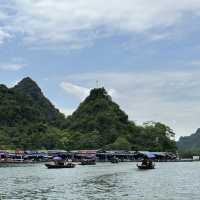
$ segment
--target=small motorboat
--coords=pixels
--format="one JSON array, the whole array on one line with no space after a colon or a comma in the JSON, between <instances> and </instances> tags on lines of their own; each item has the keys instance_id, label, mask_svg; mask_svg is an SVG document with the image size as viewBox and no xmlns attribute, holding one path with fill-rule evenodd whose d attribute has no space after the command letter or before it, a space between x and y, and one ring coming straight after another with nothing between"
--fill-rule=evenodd
<instances>
[{"instance_id":1,"label":"small motorboat","mask_svg":"<svg viewBox=\"0 0 200 200\"><path fill-rule=\"evenodd\" d=\"M155 169L155 165L154 164L150 165L141 165L143 164L139 165L137 164L138 169L145 170L151 169Z\"/></svg>"},{"instance_id":2,"label":"small motorboat","mask_svg":"<svg viewBox=\"0 0 200 200\"><path fill-rule=\"evenodd\" d=\"M73 163L67 163L63 165L57 164L45 164L45 166L49 169L55 169L68 168L73 168L77 165Z\"/></svg>"}]
</instances>

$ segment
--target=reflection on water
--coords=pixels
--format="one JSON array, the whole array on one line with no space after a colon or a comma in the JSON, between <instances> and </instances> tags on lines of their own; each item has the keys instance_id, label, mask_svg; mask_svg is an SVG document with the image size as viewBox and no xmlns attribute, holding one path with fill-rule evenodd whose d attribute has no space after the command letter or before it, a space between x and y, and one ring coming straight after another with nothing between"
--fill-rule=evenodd
<instances>
[{"instance_id":1,"label":"reflection on water","mask_svg":"<svg viewBox=\"0 0 200 200\"><path fill-rule=\"evenodd\" d=\"M89 198L91 197L91 199L95 197L95 199L111 199L108 197L110 197L114 196L116 192L120 192L117 190L119 189L120 181L120 176L123 176L123 173L114 173L110 174L106 174L95 177L92 178L88 180L84 180L81 187L84 194L86 196Z\"/></svg>"},{"instance_id":2,"label":"reflection on water","mask_svg":"<svg viewBox=\"0 0 200 200\"><path fill-rule=\"evenodd\" d=\"M156 170L140 171L136 168L135 163L122 163L115 165L108 163L97 164L96 166L78 166L73 169L55 169L48 170L42 165L31 165L27 167L23 166L15 168L13 167L0 168L0 178L1 182L0 187L0 199L6 199L10 200L15 199L25 199L30 200L34 199L62 200L60 199L75 200L122 200L190 200L199 200L199 193L200 173L199 169L200 165L199 161L191 163L158 163Z\"/></svg>"}]
</instances>

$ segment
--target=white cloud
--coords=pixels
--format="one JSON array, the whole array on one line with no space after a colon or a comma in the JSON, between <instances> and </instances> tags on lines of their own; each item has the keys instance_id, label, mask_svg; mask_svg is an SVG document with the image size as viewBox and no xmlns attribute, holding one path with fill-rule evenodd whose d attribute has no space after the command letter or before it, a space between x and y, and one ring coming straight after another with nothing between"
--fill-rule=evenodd
<instances>
[{"instance_id":1,"label":"white cloud","mask_svg":"<svg viewBox=\"0 0 200 200\"><path fill-rule=\"evenodd\" d=\"M10 32L9 31L8 29L7 31L7 26L9 22L9 14L6 12L9 10L6 10L6 4L4 2L0 2L0 45L4 43L4 42L12 37Z\"/></svg>"},{"instance_id":2,"label":"white cloud","mask_svg":"<svg viewBox=\"0 0 200 200\"><path fill-rule=\"evenodd\" d=\"M200 109L200 70L191 71L187 70L185 71L170 71L166 72L156 71L148 71L141 73L135 73L131 72L125 73L91 73L71 75L66 77L67 80L75 82L76 81L85 87L90 88L90 86L94 85L95 80L100 80L102 84L99 85L108 88L114 88L115 92L111 94L114 100L121 105L121 106L128 114L131 120L141 123L151 120L164 122L173 128L177 134L177 138L182 135L188 135L193 132L200 126L200 121L199 117Z\"/></svg>"},{"instance_id":3,"label":"white cloud","mask_svg":"<svg viewBox=\"0 0 200 200\"><path fill-rule=\"evenodd\" d=\"M58 109L62 112L60 113L63 113L66 117L72 114L75 110L75 109L59 108L61 109Z\"/></svg>"},{"instance_id":4,"label":"white cloud","mask_svg":"<svg viewBox=\"0 0 200 200\"><path fill-rule=\"evenodd\" d=\"M24 67L26 66L24 64L20 64L8 63L0 63L0 70L9 71L17 71L23 68Z\"/></svg>"},{"instance_id":5,"label":"white cloud","mask_svg":"<svg viewBox=\"0 0 200 200\"><path fill-rule=\"evenodd\" d=\"M40 44L50 43L51 44L66 44L72 48L80 48L90 44L97 38L120 33L126 34L141 33L150 33L151 37L154 32L155 34L155 40L162 39L167 34L165 28L168 27L172 27L182 23L186 18L190 20L191 16L197 16L200 12L200 0L156 0L152 1L146 0L126 0L122 2L122 0L73 0L61 0L57 1L53 0L10 0L10 3L7 3L7 9L2 9L9 17L7 21L6 29L13 33L21 33L26 41L36 44L40 41ZM13 11L8 13L9 8ZM160 37L156 30L159 30ZM163 30L163 34L160 30Z\"/></svg>"},{"instance_id":6,"label":"white cloud","mask_svg":"<svg viewBox=\"0 0 200 200\"><path fill-rule=\"evenodd\" d=\"M200 60L195 60L191 62L192 67L193 66L195 66L199 67L200 65Z\"/></svg>"},{"instance_id":7,"label":"white cloud","mask_svg":"<svg viewBox=\"0 0 200 200\"><path fill-rule=\"evenodd\" d=\"M62 82L60 85L60 87L64 89L67 92L75 96L81 100L82 100L87 96L89 95L90 90L87 88L75 85L71 83L67 82Z\"/></svg>"},{"instance_id":8,"label":"white cloud","mask_svg":"<svg viewBox=\"0 0 200 200\"><path fill-rule=\"evenodd\" d=\"M66 91L67 93L71 94L76 97L80 100L82 101L83 100L89 95L91 88L88 88L76 85L69 82L65 82L67 81L60 83L60 87ZM112 89L108 89L108 93L109 95L117 97L118 95L117 91L115 89L111 88Z\"/></svg>"},{"instance_id":9,"label":"white cloud","mask_svg":"<svg viewBox=\"0 0 200 200\"><path fill-rule=\"evenodd\" d=\"M0 28L0 45L4 43L5 41L6 40L12 37L11 36L9 33L2 30L1 31L1 26Z\"/></svg>"}]
</instances>

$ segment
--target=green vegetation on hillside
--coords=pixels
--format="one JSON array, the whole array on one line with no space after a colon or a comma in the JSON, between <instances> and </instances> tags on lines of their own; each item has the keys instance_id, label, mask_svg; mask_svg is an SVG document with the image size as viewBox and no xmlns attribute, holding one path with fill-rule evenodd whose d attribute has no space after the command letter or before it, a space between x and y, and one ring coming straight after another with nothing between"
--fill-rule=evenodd
<instances>
[{"instance_id":1,"label":"green vegetation on hillside","mask_svg":"<svg viewBox=\"0 0 200 200\"><path fill-rule=\"evenodd\" d=\"M58 134L61 131L58 129L62 129L65 127L66 121L65 117L51 104L47 98L45 98L37 84L29 78L25 78L18 84L14 87L10 89L3 85L0 85L0 147L5 148L35 148L33 149L42 148L55 148L60 137Z\"/></svg>"},{"instance_id":2,"label":"green vegetation on hillside","mask_svg":"<svg viewBox=\"0 0 200 200\"><path fill-rule=\"evenodd\" d=\"M92 149L95 143L96 148L113 149L140 150L165 151L170 150L174 151L176 147L175 148L175 143L168 138L169 133L173 134L170 128L160 123L148 123L143 126L137 126L135 123L128 120L128 116L123 112L117 104L113 102L110 96L109 96L104 88L100 88L91 90L90 95L80 105L76 111L67 119L68 125L68 129L72 132L81 132L79 141L80 141L78 145L86 140L92 144L87 146ZM74 141L75 148L76 146L77 137Z\"/></svg>"},{"instance_id":3,"label":"green vegetation on hillside","mask_svg":"<svg viewBox=\"0 0 200 200\"><path fill-rule=\"evenodd\" d=\"M57 148L69 150L74 149L96 149L100 148L105 149L138 150L167 151L175 151L176 147L175 142L170 140L169 135L174 133L167 126L161 123L147 123L143 126L138 126L133 122L128 120L128 117L112 99L107 93L104 88L100 88L91 90L90 95L82 102L74 113L66 119L51 103L43 94L41 90L34 81L29 78L25 78L18 84L14 87L10 89L3 85L0 85L0 148L13 148L36 149L53 149Z\"/></svg>"}]
</instances>

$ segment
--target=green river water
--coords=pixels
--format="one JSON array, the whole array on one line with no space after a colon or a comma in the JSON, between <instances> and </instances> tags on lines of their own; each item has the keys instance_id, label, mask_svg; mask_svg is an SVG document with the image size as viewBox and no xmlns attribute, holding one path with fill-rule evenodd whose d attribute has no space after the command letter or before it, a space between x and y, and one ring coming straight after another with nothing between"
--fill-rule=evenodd
<instances>
[{"instance_id":1,"label":"green river water","mask_svg":"<svg viewBox=\"0 0 200 200\"><path fill-rule=\"evenodd\" d=\"M138 170L135 163L121 163L117 164L105 163L99 163L95 166L78 166L73 169L48 169L42 164L38 164L14 167L0 167L0 199L9 199L7 200L17 199L38 200L36 199L47 200L101 200L200 200L200 162L192 162L190 163L156 163L156 169L143 171Z\"/></svg>"}]
</instances>

